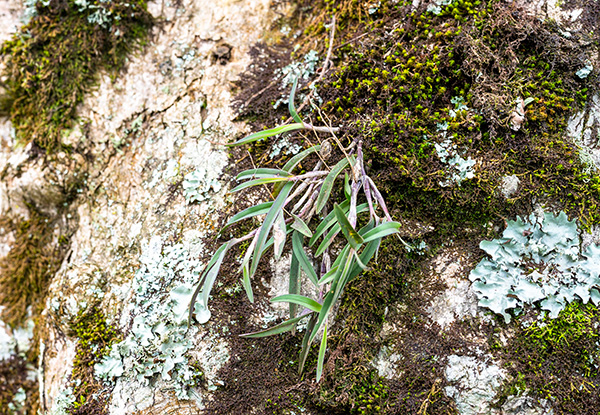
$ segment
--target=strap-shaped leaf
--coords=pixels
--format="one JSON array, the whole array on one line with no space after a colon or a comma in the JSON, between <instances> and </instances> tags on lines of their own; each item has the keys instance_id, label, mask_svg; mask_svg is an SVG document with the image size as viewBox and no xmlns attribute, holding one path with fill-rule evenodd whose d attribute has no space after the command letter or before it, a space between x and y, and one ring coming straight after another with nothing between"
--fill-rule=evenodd
<instances>
[{"instance_id":1,"label":"strap-shaped leaf","mask_svg":"<svg viewBox=\"0 0 600 415\"><path fill-rule=\"evenodd\" d=\"M354 250L358 250L360 246L364 240L351 224L345 214L338 204L334 204L334 211L342 232Z\"/></svg>"},{"instance_id":2,"label":"strap-shaped leaf","mask_svg":"<svg viewBox=\"0 0 600 415\"><path fill-rule=\"evenodd\" d=\"M272 299L271 298L271 302L286 302L296 304L302 306L318 313L321 309L321 304L314 300L308 297L296 294L286 294L284 295L278 296Z\"/></svg>"},{"instance_id":3,"label":"strap-shaped leaf","mask_svg":"<svg viewBox=\"0 0 600 415\"><path fill-rule=\"evenodd\" d=\"M288 181L290 177L272 177L268 178L263 178L251 180L245 182L237 186L229 192L233 193L250 187L264 184L268 184L272 183Z\"/></svg>"},{"instance_id":4,"label":"strap-shaped leaf","mask_svg":"<svg viewBox=\"0 0 600 415\"><path fill-rule=\"evenodd\" d=\"M397 233L399 228L400 228L401 224L397 222L386 222L379 225L373 229L363 235L364 242L369 242L376 239L380 239L392 234Z\"/></svg>"},{"instance_id":5,"label":"strap-shaped leaf","mask_svg":"<svg viewBox=\"0 0 600 415\"><path fill-rule=\"evenodd\" d=\"M347 244L338 255L334 262L331 266L331 269L327 273L323 275L319 281L319 284L322 285L329 283L333 281L341 265L345 263L346 257L350 248L351 247Z\"/></svg>"},{"instance_id":6,"label":"strap-shaped leaf","mask_svg":"<svg viewBox=\"0 0 600 415\"><path fill-rule=\"evenodd\" d=\"M301 152L294 156L283 166L282 170L290 172L305 158L309 155L313 153L317 152L321 150L321 145L315 145Z\"/></svg>"},{"instance_id":7,"label":"strap-shaped leaf","mask_svg":"<svg viewBox=\"0 0 600 415\"><path fill-rule=\"evenodd\" d=\"M313 246L321 235L322 235L332 226L336 223L335 212L331 211L321 222L317 227L314 233L309 242L309 246ZM349 210L350 202L346 200L340 204L340 208L341 208L346 212Z\"/></svg>"},{"instance_id":8,"label":"strap-shaped leaf","mask_svg":"<svg viewBox=\"0 0 600 415\"><path fill-rule=\"evenodd\" d=\"M316 242L318 238L322 235L332 226L337 223L337 219L335 216L335 211L332 210L323 220L319 225L315 231L309 242L309 246L313 246ZM368 210L368 203L364 203L357 206L357 214L363 213ZM339 205L343 210L345 214L349 211L350 202L346 200Z\"/></svg>"},{"instance_id":9,"label":"strap-shaped leaf","mask_svg":"<svg viewBox=\"0 0 600 415\"><path fill-rule=\"evenodd\" d=\"M315 286L318 285L318 278L314 269L309 259L304 250L303 243L303 236L298 231L294 231L292 235L292 248L293 254L297 259L299 263L301 268L305 271L308 277Z\"/></svg>"},{"instance_id":10,"label":"strap-shaped leaf","mask_svg":"<svg viewBox=\"0 0 600 415\"><path fill-rule=\"evenodd\" d=\"M312 312L304 315L287 320L277 325L264 330L259 331L240 335L240 337L251 338L260 338L283 333L292 330L298 322L307 317L312 316Z\"/></svg>"},{"instance_id":11,"label":"strap-shaped leaf","mask_svg":"<svg viewBox=\"0 0 600 415\"><path fill-rule=\"evenodd\" d=\"M319 382L321 378L323 370L324 358L327 345L327 325L325 325L319 351L317 362L316 381Z\"/></svg>"},{"instance_id":12,"label":"strap-shaped leaf","mask_svg":"<svg viewBox=\"0 0 600 415\"><path fill-rule=\"evenodd\" d=\"M277 262L279 260L283 252L284 247L286 240L286 226L284 218L283 210L281 210L274 223L273 229L274 251L274 258Z\"/></svg>"},{"instance_id":13,"label":"strap-shaped leaf","mask_svg":"<svg viewBox=\"0 0 600 415\"><path fill-rule=\"evenodd\" d=\"M350 200L351 198L351 187L349 181L349 176L347 172L345 172L344 177L344 191L346 200Z\"/></svg>"},{"instance_id":14,"label":"strap-shaped leaf","mask_svg":"<svg viewBox=\"0 0 600 415\"><path fill-rule=\"evenodd\" d=\"M294 102L295 98L296 89L298 80L298 77L295 77L290 94L288 102L288 108L291 115L294 120L298 123L302 123L302 119L299 116L295 108Z\"/></svg>"},{"instance_id":15,"label":"strap-shaped leaf","mask_svg":"<svg viewBox=\"0 0 600 415\"><path fill-rule=\"evenodd\" d=\"M353 162L351 163L354 164L355 160L354 156L350 156L350 160L347 158L342 159L334 166L330 172L326 177L321 187L316 203L316 213L320 213L323 208L327 202L330 196L333 186L335 180L340 173L348 166L349 162Z\"/></svg>"},{"instance_id":16,"label":"strap-shaped leaf","mask_svg":"<svg viewBox=\"0 0 600 415\"><path fill-rule=\"evenodd\" d=\"M299 263L296 257L292 254L290 269L290 274L288 284L288 290L289 294L299 294L300 290L300 282L299 278L300 274L300 268ZM290 314L290 318L295 318L297 311L297 305L291 302L289 305Z\"/></svg>"},{"instance_id":17,"label":"strap-shaped leaf","mask_svg":"<svg viewBox=\"0 0 600 415\"><path fill-rule=\"evenodd\" d=\"M366 265L369 263L378 250L380 245L381 241L380 239L376 239L366 244L362 252L359 256L361 262ZM363 270L358 264L354 266L348 277L348 282L349 282L356 278Z\"/></svg>"},{"instance_id":18,"label":"strap-shaped leaf","mask_svg":"<svg viewBox=\"0 0 600 415\"><path fill-rule=\"evenodd\" d=\"M336 221L334 225L328 233L323 239L316 252L315 253L315 257L319 257L329 246L333 241L335 237L340 231L341 227L340 226Z\"/></svg>"},{"instance_id":19,"label":"strap-shaped leaf","mask_svg":"<svg viewBox=\"0 0 600 415\"><path fill-rule=\"evenodd\" d=\"M260 140L286 132L291 131L297 130L305 128L303 123L295 123L293 124L283 125L251 134L233 143L226 145L230 147L238 146Z\"/></svg>"},{"instance_id":20,"label":"strap-shaped leaf","mask_svg":"<svg viewBox=\"0 0 600 415\"><path fill-rule=\"evenodd\" d=\"M290 182L284 185L266 216L264 221L259 230L256 242L255 252L252 261L249 274L250 279L254 275L263 252L263 248L275 220L283 208L284 204L294 185L294 183Z\"/></svg>"},{"instance_id":21,"label":"strap-shaped leaf","mask_svg":"<svg viewBox=\"0 0 600 415\"><path fill-rule=\"evenodd\" d=\"M227 242L219 247L203 271L200 277L200 282L194 292L190 301L188 321L188 328L192 320L196 300L201 291L203 291L203 303L205 307L207 307L208 297L213 286L216 277L219 271L223 260L227 252L231 245L231 242Z\"/></svg>"},{"instance_id":22,"label":"strap-shaped leaf","mask_svg":"<svg viewBox=\"0 0 600 415\"><path fill-rule=\"evenodd\" d=\"M291 177L291 174L289 172L277 169L269 168L260 168L256 169L252 169L246 170L240 173L235 179L239 181L242 180L258 178L283 177Z\"/></svg>"},{"instance_id":23,"label":"strap-shaped leaf","mask_svg":"<svg viewBox=\"0 0 600 415\"><path fill-rule=\"evenodd\" d=\"M317 322L314 327L308 340L309 344L312 343L317 333L326 320L330 311L339 298L348 279L349 272L353 264L353 255L347 255L344 265L340 273L336 274L329 292L325 296L320 313L319 313Z\"/></svg>"},{"instance_id":24,"label":"strap-shaped leaf","mask_svg":"<svg viewBox=\"0 0 600 415\"><path fill-rule=\"evenodd\" d=\"M252 304L254 302L252 286L251 285L250 276L250 272L248 267L248 263L245 263L242 268L243 277L242 280L242 284L249 300Z\"/></svg>"},{"instance_id":25,"label":"strap-shaped leaf","mask_svg":"<svg viewBox=\"0 0 600 415\"><path fill-rule=\"evenodd\" d=\"M313 313L307 325L305 334L303 338L301 351L299 357L299 373L302 374L303 370L308 354L310 350L310 346L309 339L311 334L318 319L318 315Z\"/></svg>"},{"instance_id":26,"label":"strap-shaped leaf","mask_svg":"<svg viewBox=\"0 0 600 415\"><path fill-rule=\"evenodd\" d=\"M319 285L323 285L331 282L334 278L337 272L338 272L339 266L335 266L330 269L327 273L323 275L319 281Z\"/></svg>"},{"instance_id":27,"label":"strap-shaped leaf","mask_svg":"<svg viewBox=\"0 0 600 415\"><path fill-rule=\"evenodd\" d=\"M239 221L264 214L266 214L272 206L273 202L269 201L270 202L265 202L255 206L252 206L234 215L226 224L223 229L224 229Z\"/></svg>"},{"instance_id":28,"label":"strap-shaped leaf","mask_svg":"<svg viewBox=\"0 0 600 415\"><path fill-rule=\"evenodd\" d=\"M294 219L294 221L291 225L291 227L307 237L312 237L312 232L304 221L298 216L294 214L291 214Z\"/></svg>"}]
</instances>

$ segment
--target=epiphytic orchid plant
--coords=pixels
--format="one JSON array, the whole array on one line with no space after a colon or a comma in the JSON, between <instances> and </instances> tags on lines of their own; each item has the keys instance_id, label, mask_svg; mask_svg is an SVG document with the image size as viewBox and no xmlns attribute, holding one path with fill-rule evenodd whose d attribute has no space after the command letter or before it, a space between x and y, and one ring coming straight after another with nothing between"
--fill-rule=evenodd
<instances>
[{"instance_id":1,"label":"epiphytic orchid plant","mask_svg":"<svg viewBox=\"0 0 600 415\"><path fill-rule=\"evenodd\" d=\"M273 185L272 200L248 208L234 215L225 226L224 229L240 221L265 214L262 225L244 236L230 240L219 247L201 275L199 283L191 301L189 321L191 322L197 298L206 309L209 297L226 252L240 242L252 240L241 263L242 283L250 302L254 301L251 282L260 260L272 246L276 261L281 257L287 237L291 234L291 262L289 278L289 293L271 299L272 302L289 302L289 319L268 329L242 336L250 338L264 337L294 330L301 321L308 319L299 360L299 369L302 373L310 347L323 327L317 363L317 382L321 378L327 343L327 331L328 317L347 284L359 276L376 254L383 238L398 232L400 224L391 219L382 196L372 179L365 172L361 143L356 143L344 152L344 157L331 168L327 168L323 160L318 161L312 171L301 174L293 173L299 163L311 155L321 155L329 145L326 141L323 145L314 145L294 156L280 169L258 168L244 171L235 178L241 183L230 192L236 192L258 185ZM334 134L338 128L316 127L301 120L294 107L295 81L289 97L289 111L295 123L280 126L250 135L230 145L238 146L294 130L309 130ZM319 291L317 298L310 298L301 294L301 271ZM338 203L330 200L333 188L343 172L345 198ZM330 248L341 232L346 245L331 259ZM368 212L367 224L357 230L358 216ZM362 189L367 203L358 204L358 196ZM316 267L307 254L310 250L313 258L320 261ZM332 202L334 207L327 214L327 208ZM378 208L384 214L378 217Z\"/></svg>"}]
</instances>

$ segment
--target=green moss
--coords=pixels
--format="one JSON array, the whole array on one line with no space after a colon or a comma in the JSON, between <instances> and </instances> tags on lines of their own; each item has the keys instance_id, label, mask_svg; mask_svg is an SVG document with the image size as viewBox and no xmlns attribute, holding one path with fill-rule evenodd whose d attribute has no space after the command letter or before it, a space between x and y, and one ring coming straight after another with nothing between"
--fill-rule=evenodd
<instances>
[{"instance_id":1,"label":"green moss","mask_svg":"<svg viewBox=\"0 0 600 415\"><path fill-rule=\"evenodd\" d=\"M572 303L555 319L546 318L540 322L535 321L528 326L522 323L506 347L496 343L493 349L509 362L508 369L513 377L513 381L509 383L503 397L526 390L537 398L550 399L558 413L597 414L600 403L600 399L597 390L600 385L600 351L598 327L600 323L600 313L596 307L591 304Z\"/></svg>"},{"instance_id":2,"label":"green moss","mask_svg":"<svg viewBox=\"0 0 600 415\"><path fill-rule=\"evenodd\" d=\"M8 254L0 260L0 303L5 307L2 311L2 319L11 326L16 327L24 323L28 315L29 306L34 316L38 316L44 306L49 283L51 278L61 265L68 243L56 243L54 233L54 224L46 217L36 211L30 210L30 219L15 223L4 218L4 227L15 231L15 239ZM63 239L69 240L65 235Z\"/></svg>"},{"instance_id":3,"label":"green moss","mask_svg":"<svg viewBox=\"0 0 600 415\"><path fill-rule=\"evenodd\" d=\"M9 112L19 140L23 145L32 141L50 153L61 147L61 133L71 126L76 113L76 107L93 85L99 70L106 69L114 76L126 61L126 54L143 41L152 23L152 18L146 10L146 0L123 1L119 0L109 1L92 0L87 6L78 5L72 0L54 0L45 5L41 2L36 3L36 15L9 41L2 46L0 54L6 55L5 82L7 90L3 105ZM97 16L109 16L99 22Z\"/></svg>"},{"instance_id":4,"label":"green moss","mask_svg":"<svg viewBox=\"0 0 600 415\"><path fill-rule=\"evenodd\" d=\"M72 370L71 379L75 401L69 412L72 415L103 415L108 414L107 406L109 395L106 389L94 376L94 365L101 362L103 357L109 353L112 345L121 340L121 335L117 328L108 324L104 315L99 309L93 307L79 313L71 324L71 335L77 338L78 342Z\"/></svg>"}]
</instances>

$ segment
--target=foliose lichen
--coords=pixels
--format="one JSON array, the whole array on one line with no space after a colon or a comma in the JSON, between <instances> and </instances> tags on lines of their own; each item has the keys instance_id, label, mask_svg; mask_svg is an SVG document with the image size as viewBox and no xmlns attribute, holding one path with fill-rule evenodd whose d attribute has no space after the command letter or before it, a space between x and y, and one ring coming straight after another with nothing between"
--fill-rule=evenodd
<instances>
[{"instance_id":1,"label":"foliose lichen","mask_svg":"<svg viewBox=\"0 0 600 415\"><path fill-rule=\"evenodd\" d=\"M570 221L564 211L558 214L544 213L538 218L532 213L527 221L519 217L514 221L508 221L502 238L481 242L480 247L491 257L482 260L470 274L473 289L479 299L479 305L503 316L506 323L510 322L511 316L508 311L520 312L525 305L539 304L543 310L548 310L551 318L555 318L572 301L579 300L586 304L590 300L597 306L600 302L600 246L591 244L582 250L576 220Z\"/></svg>"},{"instance_id":2,"label":"foliose lichen","mask_svg":"<svg viewBox=\"0 0 600 415\"><path fill-rule=\"evenodd\" d=\"M215 192L217 192L222 188L221 184L217 179L208 177L206 169L199 168L198 169L185 175L183 183L184 194L185 198L188 203L199 202L203 201L209 198L208 194L211 189Z\"/></svg>"},{"instance_id":3,"label":"foliose lichen","mask_svg":"<svg viewBox=\"0 0 600 415\"><path fill-rule=\"evenodd\" d=\"M141 265L135 274L132 288L134 295L132 308L138 314L133 317L132 329L123 341L113 345L109 355L99 364L95 366L96 376L108 381L124 376L135 380L144 386L159 378L169 383L179 399L200 398L193 390L197 386L198 376L197 369L191 365L187 352L194 347L192 339L198 328L193 326L188 330L188 308L196 281L203 265L198 259L193 259L182 243L164 247L161 238L156 235L145 248L140 259ZM196 302L196 316L202 316L209 312Z\"/></svg>"}]
</instances>

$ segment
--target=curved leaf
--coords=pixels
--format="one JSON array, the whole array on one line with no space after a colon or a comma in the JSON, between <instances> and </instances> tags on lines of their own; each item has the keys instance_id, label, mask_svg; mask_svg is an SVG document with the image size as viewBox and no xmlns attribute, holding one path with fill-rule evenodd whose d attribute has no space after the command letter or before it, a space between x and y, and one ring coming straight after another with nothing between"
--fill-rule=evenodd
<instances>
[{"instance_id":1,"label":"curved leaf","mask_svg":"<svg viewBox=\"0 0 600 415\"><path fill-rule=\"evenodd\" d=\"M283 125L251 134L233 143L226 145L229 147L237 146L249 143L273 136L286 132L305 128L302 123L295 123L293 124Z\"/></svg>"},{"instance_id":2,"label":"curved leaf","mask_svg":"<svg viewBox=\"0 0 600 415\"><path fill-rule=\"evenodd\" d=\"M337 203L334 206L334 211L342 232L354 250L358 250L360 246L364 240L351 224L343 211Z\"/></svg>"},{"instance_id":3,"label":"curved leaf","mask_svg":"<svg viewBox=\"0 0 600 415\"><path fill-rule=\"evenodd\" d=\"M272 299L271 298L271 302L286 302L296 304L302 306L318 313L321 309L321 304L311 298L296 294L286 294L284 295L278 296Z\"/></svg>"},{"instance_id":4,"label":"curved leaf","mask_svg":"<svg viewBox=\"0 0 600 415\"><path fill-rule=\"evenodd\" d=\"M287 177L273 177L269 178L262 178L258 179L250 180L237 186L229 192L233 193L250 187L265 184L280 182L288 181L290 179Z\"/></svg>"},{"instance_id":5,"label":"curved leaf","mask_svg":"<svg viewBox=\"0 0 600 415\"><path fill-rule=\"evenodd\" d=\"M259 338L279 334L290 331L294 328L296 323L305 318L313 314L311 313L304 315L287 320L277 325L261 331L244 334L240 335L240 337L251 338Z\"/></svg>"},{"instance_id":6,"label":"curved leaf","mask_svg":"<svg viewBox=\"0 0 600 415\"><path fill-rule=\"evenodd\" d=\"M290 215L294 218L294 222L291 225L291 227L307 237L312 237L312 232L304 221L298 216L294 214Z\"/></svg>"},{"instance_id":7,"label":"curved leaf","mask_svg":"<svg viewBox=\"0 0 600 415\"><path fill-rule=\"evenodd\" d=\"M401 224L397 222L386 222L379 225L373 229L369 231L363 235L364 242L369 242L376 239L380 239L384 237L398 232L399 227L400 228Z\"/></svg>"},{"instance_id":8,"label":"curved leaf","mask_svg":"<svg viewBox=\"0 0 600 415\"><path fill-rule=\"evenodd\" d=\"M345 158L339 161L332 169L325 179L321 187L316 203L316 213L320 213L323 208L327 202L330 196L333 186L335 180L340 173L348 166L350 161L354 164L355 160L354 156L350 156L350 158Z\"/></svg>"},{"instance_id":9,"label":"curved leaf","mask_svg":"<svg viewBox=\"0 0 600 415\"><path fill-rule=\"evenodd\" d=\"M294 120L298 123L302 123L302 119L299 116L295 108L294 102L295 98L295 94L298 80L298 77L295 77L290 94L288 102L288 108L291 115Z\"/></svg>"},{"instance_id":10,"label":"curved leaf","mask_svg":"<svg viewBox=\"0 0 600 415\"><path fill-rule=\"evenodd\" d=\"M235 178L239 181L251 178L258 178L281 177L291 177L291 174L289 172L277 169L269 168L260 168L256 169L251 169L243 171Z\"/></svg>"},{"instance_id":11,"label":"curved leaf","mask_svg":"<svg viewBox=\"0 0 600 415\"><path fill-rule=\"evenodd\" d=\"M299 153L294 156L283 166L282 170L290 172L305 158L309 155L313 153L317 152L321 150L321 145L315 145Z\"/></svg>"},{"instance_id":12,"label":"curved leaf","mask_svg":"<svg viewBox=\"0 0 600 415\"><path fill-rule=\"evenodd\" d=\"M255 206L252 206L234 215L227 223L223 228L221 232L226 228L239 221L264 214L268 212L271 207L273 203L271 200L270 202L266 202Z\"/></svg>"},{"instance_id":13,"label":"curved leaf","mask_svg":"<svg viewBox=\"0 0 600 415\"><path fill-rule=\"evenodd\" d=\"M322 375L324 360L324 359L327 343L327 325L325 325L323 334L320 346L319 351L317 362L317 367L316 378L317 384L320 380Z\"/></svg>"},{"instance_id":14,"label":"curved leaf","mask_svg":"<svg viewBox=\"0 0 600 415\"><path fill-rule=\"evenodd\" d=\"M249 273L249 279L253 276L256 271L258 264L262 255L264 245L269 235L274 222L284 205L286 200L294 185L294 183L288 182L282 188L271 208L267 214L263 223L261 226L257 236L255 251Z\"/></svg>"},{"instance_id":15,"label":"curved leaf","mask_svg":"<svg viewBox=\"0 0 600 415\"><path fill-rule=\"evenodd\" d=\"M293 254L297 259L301 267L306 273L309 278L313 284L318 285L318 278L314 269L309 259L304 250L303 243L303 237L298 231L294 231L292 235L292 248Z\"/></svg>"}]
</instances>

